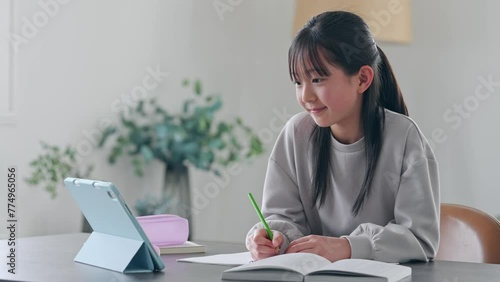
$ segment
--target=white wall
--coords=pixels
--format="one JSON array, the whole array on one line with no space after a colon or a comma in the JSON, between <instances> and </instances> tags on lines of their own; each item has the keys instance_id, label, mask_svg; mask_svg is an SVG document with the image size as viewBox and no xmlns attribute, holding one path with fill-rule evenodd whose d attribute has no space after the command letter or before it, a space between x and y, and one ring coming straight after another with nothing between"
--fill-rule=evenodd
<instances>
[{"instance_id":1,"label":"white wall","mask_svg":"<svg viewBox=\"0 0 500 282\"><path fill-rule=\"evenodd\" d=\"M500 188L497 180L500 157L500 150L496 145L500 132L497 122L500 118L498 107L500 103L500 52L500 37L497 29L500 25L500 20L496 13L500 8L500 2L491 0L483 1L450 0L442 1L412 1L414 29L414 40L410 46L399 46L388 44L382 44L390 59L409 103L410 114L418 123L424 133L433 143L440 167L442 201L461 203L482 209L496 216L500 216ZM482 85L480 77L488 80L489 75L495 85L489 92L485 86L478 93L485 95L490 92L492 94L483 100L475 98L476 88ZM455 105L465 109L463 117L455 109ZM442 130L444 137L434 136L432 132Z\"/></svg>"},{"instance_id":2,"label":"white wall","mask_svg":"<svg viewBox=\"0 0 500 282\"><path fill-rule=\"evenodd\" d=\"M148 73L145 68L158 66L170 75L156 89L147 94L158 96L169 109L176 110L187 93L181 89L180 82L184 77L202 78L206 91L221 93L225 102L222 117L230 117L238 114L258 132L271 133L266 143L267 153L252 164L242 164L240 172L219 185L221 191L193 218L195 239L241 242L246 230L258 220L245 195L251 191L260 202L268 155L278 132L274 123L280 116L276 112L294 113L300 110L295 101L293 85L288 81L287 52L290 40L294 7L293 1L245 1L219 16L211 1L90 1L74 0L60 7L59 11L14 55L14 87L18 113L16 126L0 127L0 166L17 165L21 178L29 175L28 162L39 153L39 139L61 145L69 144L76 145L89 141L83 132L96 132L99 121L116 116L110 105L123 94L129 95ZM442 201L463 203L483 209L494 214L500 214L496 199L500 199L500 191L495 186L496 160L500 160L500 151L493 144L500 134L494 123L500 116L493 105L498 104L498 90L479 106L459 128L453 129L442 117L443 113L473 94L479 77L493 76L493 81L500 81L500 72L498 64L500 40L494 29L500 21L492 12L500 9L500 3L495 1L440 1L422 0L413 2L414 42L407 46L381 43L393 65L408 103L411 115L431 140L434 128L443 128L448 140L434 147L441 166ZM79 231L81 215L68 193L61 188L55 201L39 188L31 187L20 181L18 215L20 220L19 237ZM123 160L116 166L106 164L105 153L94 148L85 161L97 165L93 178L112 180L120 187L127 201L132 204L147 192L158 193L162 180L162 166L153 164L142 179L133 176L129 164ZM21 34L24 17L30 19L42 9L33 1L15 1L14 14L15 32ZM191 177L192 189L203 192L208 183L218 183L205 173L193 170ZM1 200L0 209L4 209L7 201ZM4 220L5 214L1 212L0 220Z\"/></svg>"},{"instance_id":3,"label":"white wall","mask_svg":"<svg viewBox=\"0 0 500 282\"><path fill-rule=\"evenodd\" d=\"M83 133L99 131L99 122L117 116L110 106L123 95L130 96L132 90L148 73L145 68L160 66L161 71L170 73L158 87L147 95L157 95L167 108L176 111L186 95L192 94L179 87L183 78L202 78L207 92L222 94L225 104L221 118L239 115L258 132L271 128L269 123L276 115L274 111L292 113L299 109L293 98L293 86L288 80L286 57L293 6L286 1L260 2L246 1L219 16L211 1L86 1L74 0L59 6L58 12L23 45L15 55L14 88L18 103L18 123L14 126L0 128L0 151L2 167L17 165L21 177L27 177L31 171L27 163L40 152L39 140L60 145L71 144L83 148L82 152L87 153L84 145L92 140ZM259 198L268 156L263 156L252 165L243 164L239 175L231 177L227 186L195 219L195 237L203 239L238 240L256 218L245 194L250 190ZM81 216L70 195L60 186L58 197L54 200L43 190L20 181L18 213L20 224L18 237L79 231ZM97 166L92 176L97 179L113 180L120 188L130 205L147 193L158 193L162 182L162 167L157 163L151 166L143 179L132 176L132 169L124 159L116 166L108 166L105 152L91 147L91 153L84 160ZM22 35L25 17L30 20L43 9L35 2L16 1L14 9L15 33ZM203 190L205 183L213 180L203 172L193 171L192 180L193 189ZM273 123L266 145L268 153L280 128ZM228 228L234 229L239 235L219 237ZM283 7L282 20L276 22L274 12ZM222 223L206 224L216 214ZM235 210L243 212L235 224L234 220ZM6 200L1 200L0 205L6 207Z\"/></svg>"}]
</instances>

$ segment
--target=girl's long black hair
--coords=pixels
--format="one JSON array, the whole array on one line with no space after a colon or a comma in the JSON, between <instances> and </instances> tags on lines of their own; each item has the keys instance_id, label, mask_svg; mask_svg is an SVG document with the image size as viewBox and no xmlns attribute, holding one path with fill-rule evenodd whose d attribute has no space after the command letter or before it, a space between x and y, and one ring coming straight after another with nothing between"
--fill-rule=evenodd
<instances>
[{"instance_id":1,"label":"girl's long black hair","mask_svg":"<svg viewBox=\"0 0 500 282\"><path fill-rule=\"evenodd\" d=\"M367 65L374 70L374 78L372 84L363 94L361 119L363 124L366 159L366 173L359 193L351 211L354 215L358 214L369 193L381 148L384 121L385 119L384 108L401 114L408 115L408 111L401 92L389 62L382 50L377 46L366 23L358 16L352 13L341 11L333 11L320 14L310 19L306 25L300 30L292 42L288 55L290 78L295 82L300 69L305 70L306 59L310 63L315 71L321 76L326 76L330 74L320 55L326 57L329 63L341 69L349 76L356 74L362 66ZM315 202L320 206L324 204L328 192L330 167L331 127L320 127L316 125L311 136L313 155L317 157L317 161L314 165L312 183L312 196ZM310 79L310 74L306 72L302 74Z\"/></svg>"}]
</instances>

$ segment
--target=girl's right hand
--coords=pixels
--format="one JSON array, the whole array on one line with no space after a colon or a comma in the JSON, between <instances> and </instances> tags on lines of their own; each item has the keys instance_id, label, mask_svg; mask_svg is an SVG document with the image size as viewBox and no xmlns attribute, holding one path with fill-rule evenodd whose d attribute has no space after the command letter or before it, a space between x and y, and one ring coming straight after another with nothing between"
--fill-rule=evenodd
<instances>
[{"instance_id":1,"label":"girl's right hand","mask_svg":"<svg viewBox=\"0 0 500 282\"><path fill-rule=\"evenodd\" d=\"M253 259L258 260L269 257L277 255L284 240L283 236L280 232L272 230L273 236L273 241L270 240L265 229L256 229L251 237L248 242L248 248L250 252Z\"/></svg>"}]
</instances>

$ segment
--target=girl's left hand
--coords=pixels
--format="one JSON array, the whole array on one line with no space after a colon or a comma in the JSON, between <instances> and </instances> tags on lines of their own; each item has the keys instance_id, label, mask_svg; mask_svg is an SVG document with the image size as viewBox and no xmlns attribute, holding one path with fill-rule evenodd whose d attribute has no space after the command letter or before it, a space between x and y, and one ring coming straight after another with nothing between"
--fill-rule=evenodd
<instances>
[{"instance_id":1,"label":"girl's left hand","mask_svg":"<svg viewBox=\"0 0 500 282\"><path fill-rule=\"evenodd\" d=\"M332 262L343 259L350 258L351 256L351 249L349 241L345 238L330 237L326 236L313 235L309 235L298 239L291 242L285 251L285 253L298 253L303 252L316 254L324 257Z\"/></svg>"}]
</instances>

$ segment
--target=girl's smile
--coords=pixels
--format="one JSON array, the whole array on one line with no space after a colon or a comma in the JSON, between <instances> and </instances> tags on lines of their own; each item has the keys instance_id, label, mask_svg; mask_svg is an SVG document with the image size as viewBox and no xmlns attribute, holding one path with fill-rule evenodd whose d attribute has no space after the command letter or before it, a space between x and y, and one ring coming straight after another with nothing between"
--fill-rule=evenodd
<instances>
[{"instance_id":1,"label":"girl's smile","mask_svg":"<svg viewBox=\"0 0 500 282\"><path fill-rule=\"evenodd\" d=\"M318 114L323 112L327 107L325 106L323 107L319 107L308 109L307 110L309 113L314 114Z\"/></svg>"}]
</instances>

